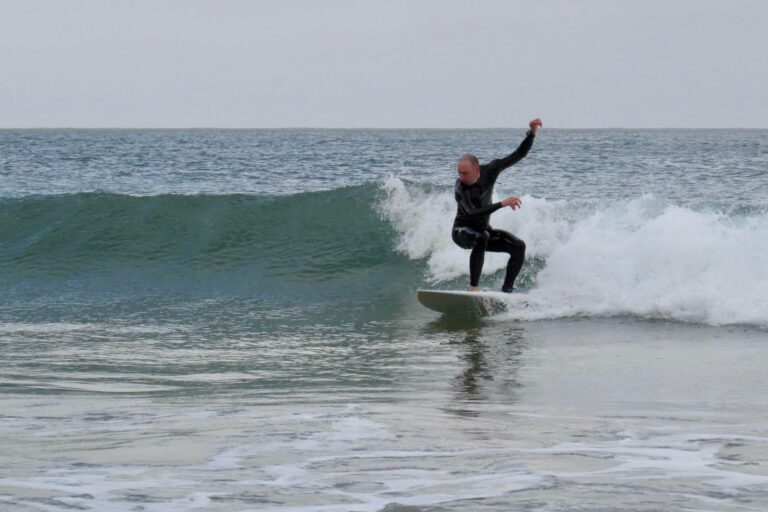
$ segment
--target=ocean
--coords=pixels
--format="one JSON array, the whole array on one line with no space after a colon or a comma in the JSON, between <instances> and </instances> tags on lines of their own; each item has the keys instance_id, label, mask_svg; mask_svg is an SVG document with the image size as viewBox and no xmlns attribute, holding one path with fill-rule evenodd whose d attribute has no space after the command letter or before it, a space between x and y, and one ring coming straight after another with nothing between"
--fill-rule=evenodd
<instances>
[{"instance_id":1,"label":"ocean","mask_svg":"<svg viewBox=\"0 0 768 512\"><path fill-rule=\"evenodd\" d=\"M505 312L485 319L445 318L420 306L414 294L418 288L464 289L468 283L468 252L454 246L449 233L456 207L452 194L457 156L471 151L483 162L511 153L523 138L524 129L445 130L0 130L0 511L219 511L414 512L473 511L765 511L768 502L768 130L542 130L527 158L500 175L495 196L519 195L524 208L494 213L491 223L527 241L527 259ZM481 287L500 289L506 256L487 254Z\"/></svg>"}]
</instances>

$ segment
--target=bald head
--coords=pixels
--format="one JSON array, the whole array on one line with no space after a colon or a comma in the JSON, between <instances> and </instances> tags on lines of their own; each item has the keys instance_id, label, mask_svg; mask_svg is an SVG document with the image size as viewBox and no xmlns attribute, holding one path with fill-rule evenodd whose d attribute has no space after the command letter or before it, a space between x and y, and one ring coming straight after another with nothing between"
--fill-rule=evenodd
<instances>
[{"instance_id":1,"label":"bald head","mask_svg":"<svg viewBox=\"0 0 768 512\"><path fill-rule=\"evenodd\" d=\"M460 181L466 185L472 185L479 179L480 173L480 166L477 157L471 154L465 154L457 161L457 169Z\"/></svg>"},{"instance_id":2,"label":"bald head","mask_svg":"<svg viewBox=\"0 0 768 512\"><path fill-rule=\"evenodd\" d=\"M463 162L467 162L473 166L474 167L479 167L479 162L476 156L468 153L461 156L458 161L458 164L461 164Z\"/></svg>"}]
</instances>

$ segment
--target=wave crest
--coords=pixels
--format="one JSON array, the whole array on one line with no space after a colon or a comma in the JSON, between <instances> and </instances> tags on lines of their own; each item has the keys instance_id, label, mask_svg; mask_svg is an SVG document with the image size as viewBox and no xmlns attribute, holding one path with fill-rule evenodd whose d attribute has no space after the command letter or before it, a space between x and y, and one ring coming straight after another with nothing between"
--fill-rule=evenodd
<instances>
[{"instance_id":1,"label":"wave crest","mask_svg":"<svg viewBox=\"0 0 768 512\"><path fill-rule=\"evenodd\" d=\"M651 195L609 203L547 200L524 195L521 210L503 209L492 216L492 226L510 231L526 241L528 260L519 279L527 279L534 284L524 300L513 301L508 317L523 319L535 319L577 316L632 315L715 324L739 324L768 325L768 215L762 212L731 214L701 211L674 205ZM468 274L468 253L453 244L449 234L456 205L449 191L428 193L414 186L408 186L397 178L390 178L383 186L386 196L380 208L399 234L398 249L412 258L426 258L430 278L437 282L450 280ZM495 287L506 262L506 255L487 253L483 286Z\"/></svg>"}]
</instances>

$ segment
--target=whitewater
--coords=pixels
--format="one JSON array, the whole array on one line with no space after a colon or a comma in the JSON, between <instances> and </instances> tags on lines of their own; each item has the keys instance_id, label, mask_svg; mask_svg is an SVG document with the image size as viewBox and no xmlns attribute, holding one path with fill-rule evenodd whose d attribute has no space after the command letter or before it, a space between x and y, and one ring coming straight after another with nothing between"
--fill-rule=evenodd
<instances>
[{"instance_id":1,"label":"whitewater","mask_svg":"<svg viewBox=\"0 0 768 512\"><path fill-rule=\"evenodd\" d=\"M511 319L538 319L580 316L628 315L721 325L735 323L768 326L768 240L768 214L762 212L730 214L714 211L696 211L650 195L633 198L609 201L569 200L550 201L523 195L524 208L517 211L505 209L493 216L493 227L512 232L526 241L528 260L540 261L541 270L527 280L530 288L524 297L509 298ZM381 211L399 233L397 248L412 259L426 259L429 279L434 285L468 275L467 254L448 239L456 206L451 192L428 193L393 176L382 185L386 196L381 205ZM505 268L507 256L490 253L486 257L485 271L491 273ZM498 289L498 275L491 285Z\"/></svg>"}]
</instances>

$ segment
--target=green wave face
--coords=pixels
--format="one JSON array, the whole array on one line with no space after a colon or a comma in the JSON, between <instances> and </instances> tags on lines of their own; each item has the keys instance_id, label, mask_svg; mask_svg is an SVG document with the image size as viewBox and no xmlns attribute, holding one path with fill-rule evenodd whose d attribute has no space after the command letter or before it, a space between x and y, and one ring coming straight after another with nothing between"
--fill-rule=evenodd
<instances>
[{"instance_id":1,"label":"green wave face","mask_svg":"<svg viewBox=\"0 0 768 512\"><path fill-rule=\"evenodd\" d=\"M346 288L347 293L393 283L414 264L395 252L394 231L375 211L376 185L361 186L275 197L240 195L169 195L142 197L96 193L4 199L0 203L0 282L6 298L53 293L84 295L91 293L174 295L183 294L222 296L295 295Z\"/></svg>"}]
</instances>

